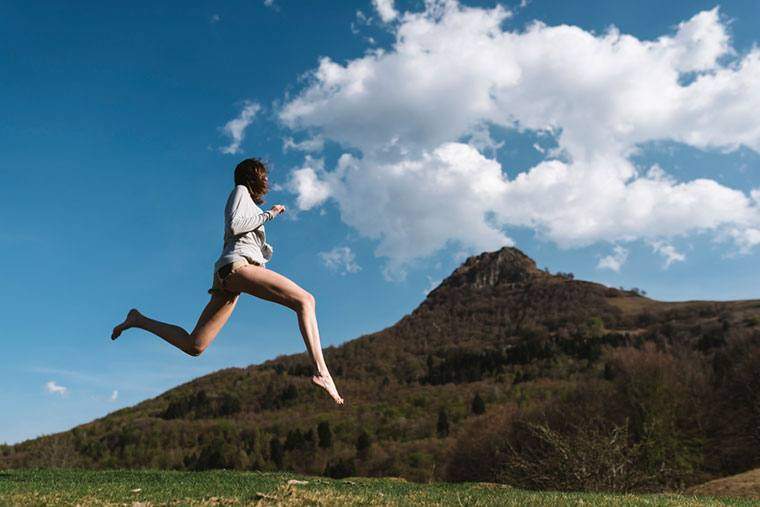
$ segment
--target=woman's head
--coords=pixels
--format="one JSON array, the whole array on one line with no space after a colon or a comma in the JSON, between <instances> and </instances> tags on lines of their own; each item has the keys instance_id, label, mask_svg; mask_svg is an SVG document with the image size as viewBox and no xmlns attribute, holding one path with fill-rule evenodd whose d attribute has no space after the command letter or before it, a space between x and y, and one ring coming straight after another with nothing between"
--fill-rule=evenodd
<instances>
[{"instance_id":1,"label":"woman's head","mask_svg":"<svg viewBox=\"0 0 760 507\"><path fill-rule=\"evenodd\" d=\"M263 162L255 158L250 158L242 161L235 167L234 180L236 185L242 185L246 186L252 199L256 204L260 204L264 203L263 195L267 193L268 189L268 182L267 169Z\"/></svg>"}]
</instances>

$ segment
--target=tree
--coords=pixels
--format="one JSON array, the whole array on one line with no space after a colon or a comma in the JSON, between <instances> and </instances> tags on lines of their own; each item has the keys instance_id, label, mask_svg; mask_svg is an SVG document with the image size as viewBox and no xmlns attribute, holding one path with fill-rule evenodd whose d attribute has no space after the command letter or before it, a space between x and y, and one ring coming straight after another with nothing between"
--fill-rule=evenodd
<instances>
[{"instance_id":1,"label":"tree","mask_svg":"<svg viewBox=\"0 0 760 507\"><path fill-rule=\"evenodd\" d=\"M213 413L213 408L210 399L205 391L206 390L199 390L191 400L190 407L195 413L195 417L199 418L210 417Z\"/></svg>"},{"instance_id":2,"label":"tree","mask_svg":"<svg viewBox=\"0 0 760 507\"><path fill-rule=\"evenodd\" d=\"M472 412L477 415L480 415L486 412L486 408L484 400L480 397L479 393L476 393L472 401L471 408Z\"/></svg>"},{"instance_id":3,"label":"tree","mask_svg":"<svg viewBox=\"0 0 760 507\"><path fill-rule=\"evenodd\" d=\"M353 476L355 473L355 467L353 459L341 458L337 458L337 459L330 461L325 468L324 474L330 477L338 479Z\"/></svg>"},{"instance_id":4,"label":"tree","mask_svg":"<svg viewBox=\"0 0 760 507\"><path fill-rule=\"evenodd\" d=\"M363 459L367 457L370 448L372 443L369 434L363 430L359 435L357 439L356 444L357 456Z\"/></svg>"},{"instance_id":5,"label":"tree","mask_svg":"<svg viewBox=\"0 0 760 507\"><path fill-rule=\"evenodd\" d=\"M277 467L282 469L284 452L283 445L277 437L275 437L270 440L270 457Z\"/></svg>"},{"instance_id":6,"label":"tree","mask_svg":"<svg viewBox=\"0 0 760 507\"><path fill-rule=\"evenodd\" d=\"M227 393L223 395L218 412L219 415L223 417L235 414L241 412L241 404L240 399L236 396Z\"/></svg>"},{"instance_id":7,"label":"tree","mask_svg":"<svg viewBox=\"0 0 760 507\"><path fill-rule=\"evenodd\" d=\"M332 447L332 432L328 421L323 421L318 424L317 430L318 434L318 444L320 448L326 449Z\"/></svg>"},{"instance_id":8,"label":"tree","mask_svg":"<svg viewBox=\"0 0 760 507\"><path fill-rule=\"evenodd\" d=\"M296 386L291 383L285 389L281 394L281 401L286 402L297 399L298 395L298 391Z\"/></svg>"},{"instance_id":9,"label":"tree","mask_svg":"<svg viewBox=\"0 0 760 507\"><path fill-rule=\"evenodd\" d=\"M193 467L196 470L225 469L245 469L249 463L248 457L244 451L240 450L220 437L216 437L207 445L201 450Z\"/></svg>"},{"instance_id":10,"label":"tree","mask_svg":"<svg viewBox=\"0 0 760 507\"><path fill-rule=\"evenodd\" d=\"M447 414L445 409L441 408L438 414L437 429L437 433L439 438L444 438L448 436L449 432L449 423Z\"/></svg>"},{"instance_id":11,"label":"tree","mask_svg":"<svg viewBox=\"0 0 760 507\"><path fill-rule=\"evenodd\" d=\"M303 450L305 446L305 440L302 433L300 429L295 429L288 432L284 446L285 451L299 450Z\"/></svg>"},{"instance_id":12,"label":"tree","mask_svg":"<svg viewBox=\"0 0 760 507\"><path fill-rule=\"evenodd\" d=\"M314 450L316 442L315 441L316 439L314 430L311 428L306 432L304 434L304 440L307 450L312 451Z\"/></svg>"}]
</instances>

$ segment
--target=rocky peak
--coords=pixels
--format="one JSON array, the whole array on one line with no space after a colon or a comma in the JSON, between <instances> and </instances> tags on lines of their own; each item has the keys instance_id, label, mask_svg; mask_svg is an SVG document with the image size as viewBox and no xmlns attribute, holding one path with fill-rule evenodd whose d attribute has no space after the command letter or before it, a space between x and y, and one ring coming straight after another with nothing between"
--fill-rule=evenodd
<instances>
[{"instance_id":1,"label":"rocky peak","mask_svg":"<svg viewBox=\"0 0 760 507\"><path fill-rule=\"evenodd\" d=\"M534 261L517 248L511 247L504 247L499 250L491 252L486 252L470 257L447 278L442 282L436 290L445 287L451 287L468 286L479 289L504 284L510 284L526 282L531 278L549 276L538 268Z\"/></svg>"}]
</instances>

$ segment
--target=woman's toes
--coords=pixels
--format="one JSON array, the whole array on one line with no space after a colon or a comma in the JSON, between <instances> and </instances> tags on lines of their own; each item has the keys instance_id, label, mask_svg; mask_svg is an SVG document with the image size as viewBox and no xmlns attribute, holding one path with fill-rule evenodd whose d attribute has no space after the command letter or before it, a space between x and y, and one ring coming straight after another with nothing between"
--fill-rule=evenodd
<instances>
[{"instance_id":1,"label":"woman's toes","mask_svg":"<svg viewBox=\"0 0 760 507\"><path fill-rule=\"evenodd\" d=\"M314 375L311 380L317 385L325 390L334 400L338 404L343 404L343 400L338 393L338 392L331 377L327 376L327 377Z\"/></svg>"}]
</instances>

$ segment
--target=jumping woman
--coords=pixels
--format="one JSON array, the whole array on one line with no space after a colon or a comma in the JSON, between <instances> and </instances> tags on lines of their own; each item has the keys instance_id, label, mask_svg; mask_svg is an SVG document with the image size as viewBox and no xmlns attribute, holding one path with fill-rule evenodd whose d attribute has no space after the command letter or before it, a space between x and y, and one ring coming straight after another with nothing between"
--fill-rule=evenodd
<instances>
[{"instance_id":1,"label":"jumping woman","mask_svg":"<svg viewBox=\"0 0 760 507\"><path fill-rule=\"evenodd\" d=\"M286 306L296 313L301 333L316 372L312 379L313 383L322 388L339 404L343 404L323 357L315 311L316 302L314 296L286 277L265 267L272 256L273 248L266 240L264 223L285 212L285 206L278 204L264 212L257 205L264 203L263 195L269 190L266 166L258 158L245 159L236 167L234 175L235 187L230 194L225 207L225 223L224 242L221 255L214 266L212 287L208 291L212 298L202 312L194 329L191 333L178 326L154 320L133 309L129 311L125 320L114 328L111 339L115 340L127 329L140 328L158 336L189 355L198 356L210 345L231 315L242 292Z\"/></svg>"}]
</instances>

